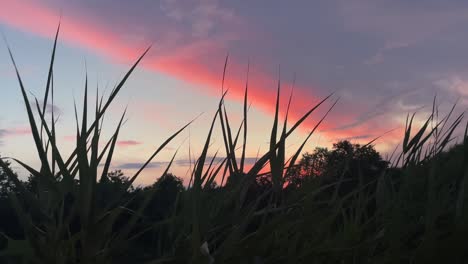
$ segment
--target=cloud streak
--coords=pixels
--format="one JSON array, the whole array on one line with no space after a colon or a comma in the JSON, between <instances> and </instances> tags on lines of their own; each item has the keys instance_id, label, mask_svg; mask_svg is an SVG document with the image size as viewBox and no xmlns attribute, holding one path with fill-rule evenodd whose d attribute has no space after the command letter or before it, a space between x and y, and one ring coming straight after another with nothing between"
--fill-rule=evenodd
<instances>
[{"instance_id":1,"label":"cloud streak","mask_svg":"<svg viewBox=\"0 0 468 264\"><path fill-rule=\"evenodd\" d=\"M6 138L18 136L30 135L31 134L31 130L29 128L21 127L17 127L19 128L14 128L0 129L0 145L3 145L3 140Z\"/></svg>"},{"instance_id":2,"label":"cloud streak","mask_svg":"<svg viewBox=\"0 0 468 264\"><path fill-rule=\"evenodd\" d=\"M269 34L261 34L262 28L252 24L248 24L248 20L236 13L234 9L223 6L216 0L186 1L182 2L166 0L148 6L117 0L118 4L108 0L98 2L89 0L75 1L45 0L41 1L23 0L2 0L3 7L0 11L0 22L45 37L51 37L60 15L59 10L63 9L62 26L62 38L66 43L85 48L118 62L130 62L149 43L154 43L152 51L143 62L143 67L189 82L206 94L219 96L223 61L225 56L233 47L250 45L244 52L259 50L270 41L259 39ZM399 29L402 25L388 16L380 17L372 13L382 14L382 8L366 1L360 1L364 4L344 4L339 1L346 20L358 14L365 16L368 20L359 17L349 25L349 30L368 32L382 31L382 38L385 43L371 63L379 62L387 52L406 47L412 43L425 39L426 35L416 36L414 40L411 33L420 29L420 23L409 28L408 33ZM344 137L349 138L365 134L371 129L376 134L381 134L398 124L390 120L384 125L375 120L380 114L365 113L373 109L367 102L341 100L345 105L337 109L321 126L329 138ZM255 106L270 114L274 113L275 89L275 81L279 77L267 70L267 66L259 65L250 83L249 97ZM322 87L311 81L304 85L297 85L290 120L296 120L331 90L326 84ZM241 102L245 85L246 63L230 58L226 87L230 90L230 98ZM412 21L411 13L400 15L401 11L397 10L403 21ZM459 21L461 15L457 15L457 19L448 21L443 28ZM313 120L305 123L307 130L315 125ZM289 90L284 89L283 106ZM270 58L264 61L271 62L274 54L270 54ZM443 14L438 16L441 21L445 18ZM288 87L287 83L283 81L283 87ZM236 50L238 55L243 51ZM350 99L356 100L356 95Z\"/></svg>"},{"instance_id":3,"label":"cloud streak","mask_svg":"<svg viewBox=\"0 0 468 264\"><path fill-rule=\"evenodd\" d=\"M143 144L141 143L143 142L132 140L124 140L120 141L117 141L117 145L123 147L129 147L139 145Z\"/></svg>"},{"instance_id":4,"label":"cloud streak","mask_svg":"<svg viewBox=\"0 0 468 264\"><path fill-rule=\"evenodd\" d=\"M118 170L119 169L125 169L134 170L139 169L145 164L143 163L136 162L134 163L124 163L117 165ZM193 166L194 161L190 161L189 159L179 159L174 161L174 165L176 165L182 167L186 167ZM147 168L164 168L164 167L168 166L169 162L167 161L157 161L155 162L150 162L147 166ZM256 157L246 157L245 159L245 163L248 167L248 165L253 165L257 159ZM217 164L223 161L224 158L218 157L217 156L214 160L214 164ZM209 155L206 159L205 165L209 165L213 157Z\"/></svg>"}]
</instances>

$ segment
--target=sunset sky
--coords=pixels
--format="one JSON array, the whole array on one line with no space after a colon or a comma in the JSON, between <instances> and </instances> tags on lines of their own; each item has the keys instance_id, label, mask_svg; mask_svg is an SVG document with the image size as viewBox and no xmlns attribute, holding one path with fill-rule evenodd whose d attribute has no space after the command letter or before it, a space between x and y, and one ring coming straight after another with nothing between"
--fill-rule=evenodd
<instances>
[{"instance_id":1,"label":"sunset sky","mask_svg":"<svg viewBox=\"0 0 468 264\"><path fill-rule=\"evenodd\" d=\"M61 29L54 73L56 92L55 110L61 115L58 125L61 148L66 152L72 150L75 130L73 106L74 97L81 106L86 68L92 90L98 85L102 92L107 86L107 94L144 50L151 44L151 50L121 92L106 118L105 135L112 133L124 108L128 105L129 114L121 135L113 167L131 173L174 131L203 112L195 123L158 156L138 182L144 185L155 180L178 146L182 144L173 172L184 178L189 162L188 148L189 143L196 156L201 150L221 93L221 82L225 57L229 54L226 82L229 92L226 106L236 128L242 120L242 101L249 63L249 101L252 105L249 122L248 158L254 160L258 150L266 151L273 117L276 83L280 77L282 85L282 107L284 111L294 76L296 81L290 119L296 120L312 106L330 93L336 93L288 142L291 152L336 98L339 102L316 135L309 142L305 150L311 150L317 146L327 146L341 139L351 139L356 142L364 143L393 129L376 143L376 148L384 153L392 149L401 137L406 115L417 110L419 121L431 110L432 100L436 93L442 111L448 108L459 98L458 111L464 111L468 105L468 1L346 0L291 1L161 0L0 0L0 30L9 42L31 98L43 95L55 30L61 20ZM0 48L0 155L16 157L32 165L38 165L19 88L5 45L1 40ZM221 135L215 132L211 154L223 145Z\"/></svg>"}]
</instances>

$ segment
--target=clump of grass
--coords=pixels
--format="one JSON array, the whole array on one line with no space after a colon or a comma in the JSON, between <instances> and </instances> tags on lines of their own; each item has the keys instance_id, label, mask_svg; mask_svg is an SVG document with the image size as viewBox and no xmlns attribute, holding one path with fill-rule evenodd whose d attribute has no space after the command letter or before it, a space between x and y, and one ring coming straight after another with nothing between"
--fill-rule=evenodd
<instances>
[{"instance_id":1,"label":"clump of grass","mask_svg":"<svg viewBox=\"0 0 468 264\"><path fill-rule=\"evenodd\" d=\"M214 115L201 153L195 163L187 189L178 193L170 213L160 220L148 221L145 211L158 189L150 189L137 198L127 196L126 191L145 168L167 144L182 132L192 121L185 125L160 145L138 171L126 181L124 187L107 199L102 199L99 178L105 178L109 172L117 139L125 116L124 112L113 134L100 150L102 121L106 111L148 50L143 53L106 99L97 92L93 120L88 120L88 86L85 80L81 122L75 106L76 124L76 147L70 156L65 158L57 147L54 112L51 108L51 120L47 121L45 115L48 99L54 100L53 69L59 29L57 30L42 105L35 99L38 123L10 49L11 58L18 78L41 167L37 170L16 159L38 182L37 191L30 191L19 181L4 159L0 159L0 166L20 190L17 194L12 192L10 198L24 232L24 240L9 239L4 255L13 255L28 263L291 263L424 263L446 260L460 264L467 259L463 246L468 230L468 195L466 190L468 173L468 133L465 129L464 143L459 149L455 158L446 156L444 151L452 140L454 131L463 121L463 113L449 123L453 110L439 121L436 106L425 124L414 133L413 116L407 120L401 154L396 157L394 167L384 170L376 177L367 182L359 180L356 188L341 195L337 190L345 180L348 161L343 159L343 170L332 183L323 184L313 179L298 186L285 186L289 175L294 172L299 158L307 142L335 105L335 100L291 157L287 158L285 148L287 139L313 112L331 99L331 94L313 106L289 128L288 113L294 95L291 91L282 128L279 120L281 83L278 82L273 123L271 128L269 149L259 157L250 169L246 169L245 149L248 144L248 81L245 87L242 123L238 129L232 129L224 100L229 91L224 91ZM216 156L207 161L212 132L218 127L222 131L225 155L217 165ZM142 237L151 234L153 243L144 247L144 253L135 249ZM270 182L258 189L258 182L267 176ZM163 175L167 175L175 158L176 150ZM221 178L221 186L213 189L213 183ZM352 177L364 179L360 171ZM434 249L446 245L440 253ZM98 174L100 164L104 169ZM267 174L261 171L269 167Z\"/></svg>"},{"instance_id":2,"label":"clump of grass","mask_svg":"<svg viewBox=\"0 0 468 264\"><path fill-rule=\"evenodd\" d=\"M25 233L25 239L21 245L29 248L30 255L24 255L25 259L36 259L43 263L109 263L115 260L116 254L128 245L128 241L136 238L133 232L144 209L152 197L152 192L148 193L137 210L130 211L126 208L130 201L123 199L124 192L118 193L103 206L98 206L98 180L109 172L116 142L125 116L125 111L113 135L107 142L101 151L99 147L103 116L133 71L148 51L145 51L114 89L106 100L97 93L94 112L94 120L88 122L88 88L87 77L85 82L81 126L78 120L78 112L75 105L76 127L76 148L66 160L56 145L55 119L53 109L51 109L52 120L48 123L45 116L48 98L54 99L53 72L57 41L59 33L58 28L53 47L43 105L35 98L36 108L40 121L36 121L31 104L10 48L8 49L16 73L27 111L28 117L41 166L40 170L36 170L20 161L15 159L20 164L33 176L38 180L38 192L33 193L26 189L9 169L4 161L0 159L0 165L21 189L19 197L12 193L11 199ZM247 225L255 215L260 196L255 202L245 203L248 186L254 182L261 169L269 163L272 171L275 195L279 195L284 183L283 174L286 167L285 154L285 142L288 136L316 109L331 96L328 96L309 111L289 129L287 129L287 114L279 140L277 138L280 85L278 83L276 110L269 151L259 158L249 171L245 171L245 150L247 139L247 108L248 84L246 84L244 106L244 119L235 137L231 128L224 101L225 91L214 116L203 150L195 165L189 189L181 199L188 201L181 211L176 211L172 221L166 221L165 225L178 224L169 228L187 230L190 243L191 259L195 261L206 256L206 252L199 249L207 247L207 235L224 237L216 250L211 253L219 259L227 258L227 253L242 236ZM206 204L206 191L213 183L223 169L229 172L230 177L241 177L238 185L221 202ZM221 125L225 145L226 157L217 167L213 167L214 157L206 169L206 160L212 132L218 119ZM167 144L192 122L189 122L162 144L127 183L125 190L130 187L141 172ZM235 152L243 125L243 146L239 166ZM127 214L126 223L117 234L114 229L116 220ZM229 219L223 216L227 207L235 207ZM221 228L223 235L210 231L226 224L229 229ZM174 219L182 216L192 219L181 224ZM213 220L221 217L229 222L211 224ZM98 166L103 165L102 175L98 176ZM289 163L293 164L299 154L299 150ZM10 241L10 245L17 245L15 241ZM10 248L6 252L12 252L16 249ZM235 219L242 222L231 222ZM179 237L172 242L177 243ZM171 166L172 160L165 171Z\"/></svg>"},{"instance_id":3,"label":"clump of grass","mask_svg":"<svg viewBox=\"0 0 468 264\"><path fill-rule=\"evenodd\" d=\"M104 206L98 206L98 180L109 172L116 142L125 116L124 112L112 136L101 151L99 145L102 128L102 120L106 111L118 94L133 71L147 53L149 48L143 53L105 100L97 94L94 111L94 120L88 122L88 84L86 79L84 90L82 118L80 127L75 105L76 125L76 148L66 160L57 147L54 110L50 109L52 121L47 122L45 115L48 99L54 100L53 71L57 41L59 33L58 28L53 47L42 109L39 102L35 97L36 110L40 120L37 122L19 71L10 48L8 49L20 86L27 112L30 126L41 165L40 169L36 170L16 159L38 182L38 190L34 193L24 187L17 177L9 168L4 160L0 158L0 165L10 178L20 189L19 196L12 193L10 198L23 228L25 237L24 241L9 241L9 247L5 253L18 251L18 246L22 247L21 252L29 252L22 255L25 261L32 261L42 263L111 263L119 251L127 247L130 234L145 203L135 212L130 212L126 207L130 201L125 200L124 194L143 170L165 146L191 123L191 121L167 139L151 156L136 174L131 177L122 191L109 198ZM116 234L114 229L116 221L124 215L129 215L128 220ZM103 165L102 175L98 175L99 165Z\"/></svg>"}]
</instances>

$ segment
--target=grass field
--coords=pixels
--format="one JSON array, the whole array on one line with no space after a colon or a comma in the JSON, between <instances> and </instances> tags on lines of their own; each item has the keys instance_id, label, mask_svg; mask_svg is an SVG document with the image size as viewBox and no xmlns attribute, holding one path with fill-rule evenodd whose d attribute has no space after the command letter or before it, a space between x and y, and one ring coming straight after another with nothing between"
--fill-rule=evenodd
<instances>
[{"instance_id":1,"label":"grass field","mask_svg":"<svg viewBox=\"0 0 468 264\"><path fill-rule=\"evenodd\" d=\"M276 112L270 132L270 146L247 171L245 161L248 139L248 86L245 90L242 126L232 128L224 103L225 92L214 112L201 155L197 158L187 187L183 187L179 179L169 174L172 160L159 181L145 188L133 189L132 184L151 161L192 122L186 124L163 142L135 174L124 177L110 171L114 150L125 113L110 139L101 144L102 118L146 53L141 56L107 97L101 97L95 102L88 102L89 88L85 86L80 120L76 116L76 147L70 156L64 156L57 147L54 112L51 108L51 120L45 120L47 101L54 101L53 70L56 36L44 96L45 103L29 98L11 53L11 59L15 68L41 167L37 170L18 160L0 159L1 171L11 185L6 198L2 198L2 212L17 229L7 229L4 223L2 261L8 263L467 263L468 204L468 134L466 129L458 145L452 144L455 129L464 125L463 114L457 115L453 111L440 118L436 106L424 125L415 128L412 115L408 117L401 147L389 161L383 161L371 145L336 144L333 150L317 151L310 155L302 155L307 141L326 117L327 112L291 157L286 156L285 146L289 136L315 111L331 98L327 96L288 128L287 114L284 121L279 118L279 85L277 91ZM217 155L222 159L208 158L212 132L216 129L222 130L224 149ZM31 174L30 182L21 182L10 167L9 162L17 162Z\"/></svg>"}]
</instances>

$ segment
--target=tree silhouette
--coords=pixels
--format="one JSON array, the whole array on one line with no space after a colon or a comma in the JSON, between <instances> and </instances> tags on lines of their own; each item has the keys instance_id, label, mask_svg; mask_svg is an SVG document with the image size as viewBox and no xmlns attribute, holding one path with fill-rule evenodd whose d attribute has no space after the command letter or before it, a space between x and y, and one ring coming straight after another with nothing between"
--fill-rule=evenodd
<instances>
[{"instance_id":1,"label":"tree silhouette","mask_svg":"<svg viewBox=\"0 0 468 264\"><path fill-rule=\"evenodd\" d=\"M330 183L340 181L344 182L341 187L345 193L355 187L359 182L366 183L375 178L376 175L388 167L388 162L383 160L379 153L375 149L371 144L366 145L354 144L346 140L333 143L332 149L322 148L317 148L311 153L304 153L298 164L287 177L287 183L296 186L301 184L306 180L312 178L318 178L324 183Z\"/></svg>"},{"instance_id":2,"label":"tree silhouette","mask_svg":"<svg viewBox=\"0 0 468 264\"><path fill-rule=\"evenodd\" d=\"M13 182L4 170L0 167L0 249L3 249L6 245L6 236L16 239L23 238L23 231L20 225L15 211L12 206L9 198L10 194L18 192L18 188ZM7 165L7 167L11 169L11 162L4 160ZM0 257L0 263L3 263L7 260Z\"/></svg>"},{"instance_id":3,"label":"tree silhouette","mask_svg":"<svg viewBox=\"0 0 468 264\"><path fill-rule=\"evenodd\" d=\"M4 199L8 198L9 193L14 192L12 191L17 191L17 187L15 185L10 179L6 172L1 168L0 169L0 199ZM11 169L11 163L8 161L4 161L10 169Z\"/></svg>"},{"instance_id":4,"label":"tree silhouette","mask_svg":"<svg viewBox=\"0 0 468 264\"><path fill-rule=\"evenodd\" d=\"M143 189L143 192L147 192L154 191L153 197L152 197L149 205L145 210L146 215L153 219L162 219L168 215L173 209L178 195L183 191L184 191L183 180L171 173L167 173L160 177L154 184Z\"/></svg>"}]
</instances>

